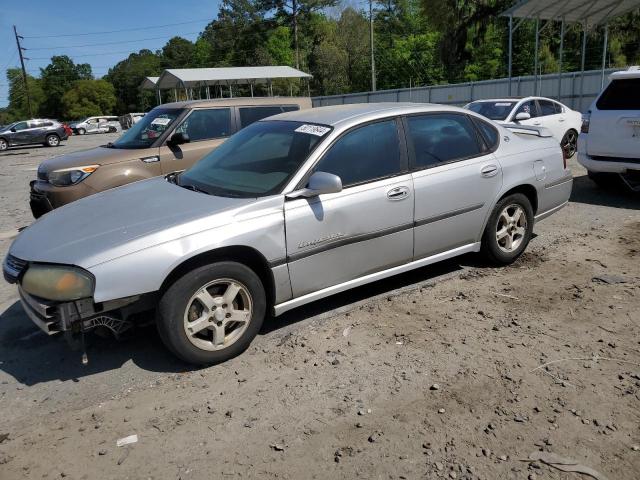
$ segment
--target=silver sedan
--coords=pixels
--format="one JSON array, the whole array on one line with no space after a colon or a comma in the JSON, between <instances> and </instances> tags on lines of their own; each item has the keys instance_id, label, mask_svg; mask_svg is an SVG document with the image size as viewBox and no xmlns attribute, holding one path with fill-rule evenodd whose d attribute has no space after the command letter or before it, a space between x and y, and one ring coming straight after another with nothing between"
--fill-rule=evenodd
<instances>
[{"instance_id":1,"label":"silver sedan","mask_svg":"<svg viewBox=\"0 0 640 480\"><path fill-rule=\"evenodd\" d=\"M155 318L162 340L180 359L197 364L212 364L231 358L247 348L269 312L277 315L299 306L357 286L469 252L483 252L492 263L507 264L517 259L528 245L535 223L562 208L568 200L573 182L558 144L545 129L499 126L468 110L439 105L386 103L337 106L286 113L260 121L239 132L187 171L139 182L88 197L45 215L16 238L3 265L6 280L17 283L25 311L45 332L82 332L95 327L110 327L117 335L141 319Z\"/></svg>"}]
</instances>

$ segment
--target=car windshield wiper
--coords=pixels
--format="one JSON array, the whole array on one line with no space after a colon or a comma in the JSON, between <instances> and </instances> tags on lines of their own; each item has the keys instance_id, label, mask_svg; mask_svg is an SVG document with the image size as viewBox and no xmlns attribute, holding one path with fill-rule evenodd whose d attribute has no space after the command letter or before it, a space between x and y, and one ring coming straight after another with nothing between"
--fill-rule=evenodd
<instances>
[{"instance_id":1,"label":"car windshield wiper","mask_svg":"<svg viewBox=\"0 0 640 480\"><path fill-rule=\"evenodd\" d=\"M192 184L181 184L176 181L175 183L179 186L186 189L191 190L195 192L202 193L209 195L210 195L210 193Z\"/></svg>"},{"instance_id":2,"label":"car windshield wiper","mask_svg":"<svg viewBox=\"0 0 640 480\"><path fill-rule=\"evenodd\" d=\"M109 142L104 146L107 148L117 148L113 142Z\"/></svg>"}]
</instances>

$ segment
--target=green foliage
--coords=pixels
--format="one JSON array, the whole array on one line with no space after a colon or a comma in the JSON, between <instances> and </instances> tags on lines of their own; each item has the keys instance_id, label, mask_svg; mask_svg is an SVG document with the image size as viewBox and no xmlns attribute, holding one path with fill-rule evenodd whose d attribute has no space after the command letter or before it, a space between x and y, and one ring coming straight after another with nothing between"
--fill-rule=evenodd
<instances>
[{"instance_id":1,"label":"green foliage","mask_svg":"<svg viewBox=\"0 0 640 480\"><path fill-rule=\"evenodd\" d=\"M4 111L2 120L0 120L0 124L4 124L23 119L27 119L31 117L28 106L26 91L21 69L17 68L11 68L7 70L6 75L9 87L9 107ZM31 109L34 116L38 113L45 99L45 95L42 88L42 84L41 80L28 75L27 82L31 103Z\"/></svg>"},{"instance_id":2,"label":"green foliage","mask_svg":"<svg viewBox=\"0 0 640 480\"><path fill-rule=\"evenodd\" d=\"M155 105L154 92L141 90L140 86L146 76L158 76L162 70L162 60L161 55L154 53L147 49L143 49L136 53L130 54L128 58L118 63L112 68L108 72L104 79L110 82L114 87L117 99L116 112L120 114L129 112L144 111Z\"/></svg>"},{"instance_id":3,"label":"green foliage","mask_svg":"<svg viewBox=\"0 0 640 480\"><path fill-rule=\"evenodd\" d=\"M75 83L71 89L66 92L62 98L63 112L63 118L70 119L107 114L111 114L117 102L115 95L115 90L112 84L105 80L80 80Z\"/></svg>"},{"instance_id":4,"label":"green foliage","mask_svg":"<svg viewBox=\"0 0 640 480\"><path fill-rule=\"evenodd\" d=\"M55 118L61 118L63 114L62 97L73 85L76 81L80 80L93 79L90 64L80 64L76 65L67 55L53 56L49 65L41 70L41 84L45 97L44 101L40 106L40 115Z\"/></svg>"}]
</instances>

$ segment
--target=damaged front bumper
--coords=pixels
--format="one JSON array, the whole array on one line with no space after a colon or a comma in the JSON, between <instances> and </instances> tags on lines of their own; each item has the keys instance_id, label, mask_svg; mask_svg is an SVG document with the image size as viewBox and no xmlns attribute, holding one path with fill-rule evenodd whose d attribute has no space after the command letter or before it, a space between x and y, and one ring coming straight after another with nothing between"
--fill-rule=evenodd
<instances>
[{"instance_id":1,"label":"damaged front bumper","mask_svg":"<svg viewBox=\"0 0 640 480\"><path fill-rule=\"evenodd\" d=\"M139 304L140 296L129 297L99 304L95 304L92 299L84 299L67 302L53 302L30 295L18 286L21 303L30 320L48 335L65 332L76 333L93 329L100 326L108 328L117 337L132 326L132 322L128 320L125 315L127 308Z\"/></svg>"}]
</instances>

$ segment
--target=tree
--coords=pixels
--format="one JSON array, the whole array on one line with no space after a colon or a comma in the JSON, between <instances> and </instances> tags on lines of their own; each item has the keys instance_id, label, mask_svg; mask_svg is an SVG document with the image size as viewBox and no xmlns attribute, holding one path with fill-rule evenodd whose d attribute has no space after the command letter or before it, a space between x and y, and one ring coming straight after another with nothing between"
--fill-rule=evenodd
<instances>
[{"instance_id":1,"label":"tree","mask_svg":"<svg viewBox=\"0 0 640 480\"><path fill-rule=\"evenodd\" d=\"M143 49L136 53L130 54L128 58L118 63L110 69L104 79L112 83L114 87L117 99L116 112L120 114L130 112L145 111L151 106L155 105L155 98L154 92L146 90L142 91L140 87L143 81L146 76L158 76L162 70L162 60L160 55L154 53L147 49Z\"/></svg>"},{"instance_id":2,"label":"tree","mask_svg":"<svg viewBox=\"0 0 640 480\"><path fill-rule=\"evenodd\" d=\"M41 76L42 88L44 92L45 99L40 108L40 114L45 117L60 118L63 113L62 102L62 97L73 85L76 81L86 79L93 79L90 64L80 64L76 65L67 55L61 56L53 56L49 65L41 70Z\"/></svg>"},{"instance_id":3,"label":"tree","mask_svg":"<svg viewBox=\"0 0 640 480\"><path fill-rule=\"evenodd\" d=\"M162 66L166 69L171 69L188 68L192 66L194 62L195 45L191 41L177 36L170 39L162 49Z\"/></svg>"},{"instance_id":4,"label":"tree","mask_svg":"<svg viewBox=\"0 0 640 480\"><path fill-rule=\"evenodd\" d=\"M70 119L101 115L111 114L117 102L113 85L107 81L101 80L80 80L76 82L70 90L66 92L62 98L63 111L65 118Z\"/></svg>"},{"instance_id":5,"label":"tree","mask_svg":"<svg viewBox=\"0 0 640 480\"><path fill-rule=\"evenodd\" d=\"M25 87L21 69L17 68L9 68L6 73L9 89L9 103L4 115L4 119L0 123L6 123L22 119L26 119L31 117L28 106ZM45 99L40 80L27 74L27 82L29 89L29 94L33 115L36 115Z\"/></svg>"}]
</instances>

